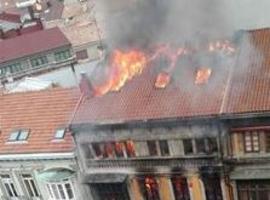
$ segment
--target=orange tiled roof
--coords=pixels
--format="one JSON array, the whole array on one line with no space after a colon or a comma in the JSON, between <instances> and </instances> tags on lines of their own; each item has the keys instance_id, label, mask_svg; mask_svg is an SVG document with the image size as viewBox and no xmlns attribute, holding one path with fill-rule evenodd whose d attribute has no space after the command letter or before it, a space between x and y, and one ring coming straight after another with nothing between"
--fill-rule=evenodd
<instances>
[{"instance_id":1,"label":"orange tiled roof","mask_svg":"<svg viewBox=\"0 0 270 200\"><path fill-rule=\"evenodd\" d=\"M33 92L28 92L0 95L0 127L1 131L0 138L0 154L11 153L34 153L57 152L69 152L73 150L74 146L71 134L67 133L62 141L57 142L53 142L53 140L56 128L67 125L70 119L78 98L77 92L73 89L67 89L56 88L52 89ZM30 129L30 134L26 143L17 144L13 143L6 143L9 137L11 132L11 131L18 129Z\"/></svg>"},{"instance_id":2,"label":"orange tiled roof","mask_svg":"<svg viewBox=\"0 0 270 200\"><path fill-rule=\"evenodd\" d=\"M241 50L239 54L238 60L234 68L230 83L225 106L223 113L251 113L266 112L270 111L270 27L265 29L254 30L248 32L242 43ZM251 41L251 45L245 41L248 37Z\"/></svg>"},{"instance_id":3,"label":"orange tiled roof","mask_svg":"<svg viewBox=\"0 0 270 200\"><path fill-rule=\"evenodd\" d=\"M218 116L222 114L243 113L266 112L270 111L270 59L269 55L270 49L270 29L263 29L246 32L248 37L251 38L251 46L244 39L239 48L238 59L231 66L227 66L228 70L214 69L207 85L198 85L194 84L194 68L190 65L186 71L174 74L176 80L164 89L156 89L154 85L157 74L154 70L146 72L130 81L122 88L120 92L112 92L101 97L95 97L84 99L79 108L74 119L73 124L88 123L99 124L124 123L129 121L191 117L210 116ZM230 74L230 68L232 69Z\"/></svg>"}]
</instances>

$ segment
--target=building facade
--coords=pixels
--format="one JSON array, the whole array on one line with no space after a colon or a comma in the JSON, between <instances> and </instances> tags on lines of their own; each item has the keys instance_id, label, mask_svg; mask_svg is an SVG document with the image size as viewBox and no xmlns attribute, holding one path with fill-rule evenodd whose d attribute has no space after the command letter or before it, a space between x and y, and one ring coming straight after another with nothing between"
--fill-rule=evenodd
<instances>
[{"instance_id":1,"label":"building facade","mask_svg":"<svg viewBox=\"0 0 270 200\"><path fill-rule=\"evenodd\" d=\"M1 107L0 116L1 131L0 142L0 196L1 200L55 200L63 199L70 200L84 200L83 196L87 196L83 188L78 182L77 166L73 140L70 132L67 127L69 120L77 101L76 92L74 89L69 89L53 88L45 90L7 94L0 95L0 103Z\"/></svg>"},{"instance_id":2,"label":"building facade","mask_svg":"<svg viewBox=\"0 0 270 200\"><path fill-rule=\"evenodd\" d=\"M12 79L17 79L29 75L41 73L58 68L66 66L71 66L72 68L76 61L73 51L69 42L63 34L58 28L54 28L46 30L39 31L29 34L23 35L7 40L1 41L1 47L0 51L2 56L0 60L0 78L3 83Z\"/></svg>"},{"instance_id":3,"label":"building facade","mask_svg":"<svg viewBox=\"0 0 270 200\"><path fill-rule=\"evenodd\" d=\"M156 87L159 73L157 69L146 69L140 75L134 78L118 91L111 92L102 96L95 96L95 88L92 83L83 78L81 84L82 97L71 124L72 129L77 148L80 171L80 182L88 188L92 195L92 199L101 199L162 200L166 199L185 200L270 200L269 183L269 142L270 80L268 75L270 71L269 59L270 33L269 29L262 29L245 32L240 36L237 48L237 58L227 70L223 70L211 68L213 72L207 79L205 83L196 85L196 79L189 74L197 74L190 56L186 61L190 67L180 72L176 70L164 87Z\"/></svg>"}]
</instances>

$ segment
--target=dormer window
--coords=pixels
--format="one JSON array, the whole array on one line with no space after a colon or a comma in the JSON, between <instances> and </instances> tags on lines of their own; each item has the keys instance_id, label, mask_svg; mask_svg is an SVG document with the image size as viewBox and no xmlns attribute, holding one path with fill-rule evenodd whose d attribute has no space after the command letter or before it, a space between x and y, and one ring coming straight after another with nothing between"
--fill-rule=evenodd
<instances>
[{"instance_id":1,"label":"dormer window","mask_svg":"<svg viewBox=\"0 0 270 200\"><path fill-rule=\"evenodd\" d=\"M63 139L65 135L66 131L66 129L64 128L60 128L56 130L54 137L56 139Z\"/></svg>"},{"instance_id":2,"label":"dormer window","mask_svg":"<svg viewBox=\"0 0 270 200\"><path fill-rule=\"evenodd\" d=\"M30 131L26 129L22 129L14 131L10 134L9 141L13 142L16 141L26 141L29 135L29 133Z\"/></svg>"}]
</instances>

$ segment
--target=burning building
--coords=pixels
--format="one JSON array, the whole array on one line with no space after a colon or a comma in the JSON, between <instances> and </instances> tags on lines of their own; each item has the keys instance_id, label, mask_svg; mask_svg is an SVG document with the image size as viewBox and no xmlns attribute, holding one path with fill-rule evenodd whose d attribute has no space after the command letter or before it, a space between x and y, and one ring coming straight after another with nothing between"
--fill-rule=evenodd
<instances>
[{"instance_id":1,"label":"burning building","mask_svg":"<svg viewBox=\"0 0 270 200\"><path fill-rule=\"evenodd\" d=\"M158 56L156 52L149 54L132 51L127 53L119 52L111 57L111 71L106 75L107 79L98 84L92 83L84 76L81 83L82 96L76 107L71 126L77 147L81 172L80 180L91 192L94 199L114 199L157 200L161 199L194 200L205 199L209 200L230 199L242 200L249 199L251 194L256 200L268 199L270 192L267 188L269 183L268 150L269 118L267 114L270 108L269 99L269 78L266 74L270 71L267 55L267 50L270 43L270 29L262 29L244 33L236 48L231 51L236 59L228 67L221 68L198 66L196 53L191 55L189 49L177 59L174 67L172 60L165 56L165 62ZM220 52L214 55L211 62L207 59L208 64L216 62L216 55L220 60ZM170 63L166 67L162 67L163 63ZM246 42L247 35L251 43ZM246 58L253 58L248 63ZM212 46L208 53L212 54Z\"/></svg>"},{"instance_id":2,"label":"burning building","mask_svg":"<svg viewBox=\"0 0 270 200\"><path fill-rule=\"evenodd\" d=\"M110 53L104 67L89 80L84 75L80 85L82 95L73 116L71 126L76 143L81 171L80 181L91 191L93 199L176 200L223 200L269 199L268 182L264 173L270 169L263 161L262 156L267 157L267 149L264 144L268 129L267 113L270 109L269 96L269 65L266 52L269 45L270 32L268 29L245 32L239 32L235 35L229 34L227 21L217 13L223 13L224 6L221 10L212 2L207 6L197 3L184 6L185 10L174 0L164 4L160 1L148 0L150 1L137 1L138 6L129 8L127 14L121 12L110 16L113 27L109 27L108 44ZM254 161L258 161L259 168L254 167ZM174 24L179 19L179 27Z\"/></svg>"}]
</instances>

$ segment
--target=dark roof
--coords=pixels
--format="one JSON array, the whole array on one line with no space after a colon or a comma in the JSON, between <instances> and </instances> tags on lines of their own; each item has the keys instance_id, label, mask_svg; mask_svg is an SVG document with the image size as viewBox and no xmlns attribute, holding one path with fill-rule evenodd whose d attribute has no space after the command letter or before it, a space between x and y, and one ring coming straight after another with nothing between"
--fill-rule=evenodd
<instances>
[{"instance_id":1,"label":"dark roof","mask_svg":"<svg viewBox=\"0 0 270 200\"><path fill-rule=\"evenodd\" d=\"M1 20L14 23L21 23L21 18L19 17L22 17L18 14L9 13L5 12L1 12L3 13L0 13L0 20Z\"/></svg>"},{"instance_id":2,"label":"dark roof","mask_svg":"<svg viewBox=\"0 0 270 200\"><path fill-rule=\"evenodd\" d=\"M10 39L4 40L0 42L0 63L6 62L9 61L23 57L32 55L34 54L43 52L57 48L68 45L70 45L70 43L63 33L58 29L60 28L54 28L50 29L44 30L34 32L30 34L26 34Z\"/></svg>"},{"instance_id":3,"label":"dark roof","mask_svg":"<svg viewBox=\"0 0 270 200\"><path fill-rule=\"evenodd\" d=\"M34 153L57 152L69 152L73 150L74 146L71 134L68 132L62 141L53 141L55 132L57 128L64 127L68 124L71 117L79 95L75 89L69 89L55 88L46 90L31 92L14 93L10 94L0 95L0 129L1 133L0 138L0 154L9 153ZM30 133L27 142L19 144L11 143L7 143L9 137L12 131L17 130L18 129L30 129Z\"/></svg>"},{"instance_id":4,"label":"dark roof","mask_svg":"<svg viewBox=\"0 0 270 200\"><path fill-rule=\"evenodd\" d=\"M124 123L129 121L176 118L208 116L216 116L225 114L229 115L239 113L258 113L270 111L270 59L269 55L270 49L270 29L262 29L258 30L250 31L244 33L238 48L236 61L231 63L231 65L221 69L214 69L208 83L204 85L194 85L194 78L187 79L186 77L193 77L189 74L195 72L191 65L186 72L178 73L174 71L174 77L176 80L164 89L157 89L153 86L157 75L154 70L145 70L143 74L133 79L129 82L118 92L112 92L100 97L93 97L85 98L78 109L74 119L73 124L89 123L98 124Z\"/></svg>"}]
</instances>

